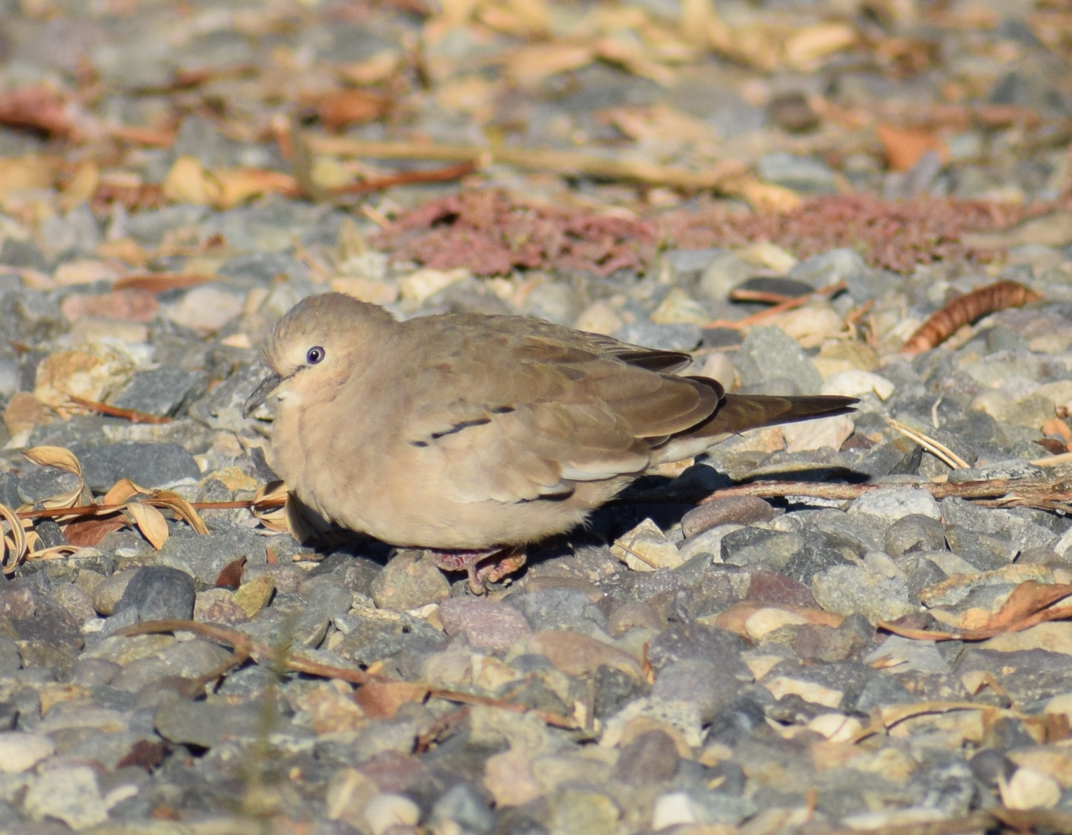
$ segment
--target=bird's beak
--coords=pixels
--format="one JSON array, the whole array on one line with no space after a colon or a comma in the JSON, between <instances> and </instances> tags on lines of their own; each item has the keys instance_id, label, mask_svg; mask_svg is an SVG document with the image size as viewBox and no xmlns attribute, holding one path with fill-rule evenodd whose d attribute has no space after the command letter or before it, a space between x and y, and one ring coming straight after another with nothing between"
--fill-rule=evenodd
<instances>
[{"instance_id":1,"label":"bird's beak","mask_svg":"<svg viewBox=\"0 0 1072 835\"><path fill-rule=\"evenodd\" d=\"M249 397L245 403L243 409L243 417L248 418L259 406L263 404L276 388L283 382L284 378L278 374L271 374L263 380Z\"/></svg>"}]
</instances>

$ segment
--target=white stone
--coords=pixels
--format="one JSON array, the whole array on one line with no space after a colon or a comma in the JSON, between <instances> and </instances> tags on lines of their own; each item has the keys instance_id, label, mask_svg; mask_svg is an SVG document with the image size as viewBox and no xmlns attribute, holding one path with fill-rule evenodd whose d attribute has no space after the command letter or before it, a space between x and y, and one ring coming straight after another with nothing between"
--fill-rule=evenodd
<instances>
[{"instance_id":1,"label":"white stone","mask_svg":"<svg viewBox=\"0 0 1072 835\"><path fill-rule=\"evenodd\" d=\"M860 396L873 392L883 401L889 398L895 390L895 384L886 378L874 373L858 369L848 369L835 373L826 379L821 388L821 393L825 395Z\"/></svg>"},{"instance_id":2,"label":"white stone","mask_svg":"<svg viewBox=\"0 0 1072 835\"><path fill-rule=\"evenodd\" d=\"M51 739L45 736L21 732L2 732L0 736L0 772L15 773L25 771L53 754L55 750L55 746Z\"/></svg>"}]
</instances>

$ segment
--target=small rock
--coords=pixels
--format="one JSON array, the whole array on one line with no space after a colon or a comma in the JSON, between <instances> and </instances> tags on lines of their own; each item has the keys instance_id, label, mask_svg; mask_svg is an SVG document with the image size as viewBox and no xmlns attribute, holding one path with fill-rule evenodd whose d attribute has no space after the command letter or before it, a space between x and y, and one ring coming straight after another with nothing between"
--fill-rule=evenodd
<instances>
[{"instance_id":1,"label":"small rock","mask_svg":"<svg viewBox=\"0 0 1072 835\"><path fill-rule=\"evenodd\" d=\"M39 762L51 756L55 750L55 745L49 737L35 734L10 731L0 733L0 771L8 773L19 773L29 769Z\"/></svg>"},{"instance_id":2,"label":"small rock","mask_svg":"<svg viewBox=\"0 0 1072 835\"><path fill-rule=\"evenodd\" d=\"M618 669L638 679L642 678L642 669L639 661L632 655L598 640L576 633L554 630L545 630L535 634L528 640L528 651L545 656L557 669L569 676L589 674L604 665Z\"/></svg>"},{"instance_id":3,"label":"small rock","mask_svg":"<svg viewBox=\"0 0 1072 835\"><path fill-rule=\"evenodd\" d=\"M671 779L677 771L680 759L675 742L665 732L657 730L653 730L641 734L622 747L614 773L614 777L628 785L637 786L645 786Z\"/></svg>"},{"instance_id":4,"label":"small rock","mask_svg":"<svg viewBox=\"0 0 1072 835\"><path fill-rule=\"evenodd\" d=\"M194 458L187 450L175 443L130 443L126 444L109 444L97 447L72 446L72 451L77 455L82 465L84 482L93 490L99 493L105 492L119 480L127 478L140 486L152 489L168 486L188 479L194 481L200 478L200 471Z\"/></svg>"},{"instance_id":5,"label":"small rock","mask_svg":"<svg viewBox=\"0 0 1072 835\"><path fill-rule=\"evenodd\" d=\"M911 514L917 514L938 520L942 519L940 505L927 490L907 488L885 488L867 493L855 500L849 510L849 514L865 514L876 518L889 524Z\"/></svg>"},{"instance_id":6,"label":"small rock","mask_svg":"<svg viewBox=\"0 0 1072 835\"><path fill-rule=\"evenodd\" d=\"M196 592L192 578L183 571L163 566L147 566L137 570L130 579L114 609L113 614L120 614L127 610L132 610L136 613L134 622L173 619L187 620L193 615Z\"/></svg>"},{"instance_id":7,"label":"small rock","mask_svg":"<svg viewBox=\"0 0 1072 835\"><path fill-rule=\"evenodd\" d=\"M614 542L610 551L632 570L649 572L662 568L675 568L683 564L684 560L676 545L668 540L660 529L650 519L646 519Z\"/></svg>"},{"instance_id":8,"label":"small rock","mask_svg":"<svg viewBox=\"0 0 1072 835\"><path fill-rule=\"evenodd\" d=\"M446 599L439 605L438 614L445 631L451 636L464 633L471 647L482 647L494 650L506 649L518 640L531 634L530 627L519 610L506 603L476 598L459 598Z\"/></svg>"},{"instance_id":9,"label":"small rock","mask_svg":"<svg viewBox=\"0 0 1072 835\"><path fill-rule=\"evenodd\" d=\"M396 828L409 827L415 827L420 818L420 810L416 803L407 797L397 794L382 793L373 798L366 807L364 813L365 820L373 835L385 835Z\"/></svg>"},{"instance_id":10,"label":"small rock","mask_svg":"<svg viewBox=\"0 0 1072 835\"><path fill-rule=\"evenodd\" d=\"M73 829L84 829L104 822L108 819L107 808L101 795L96 774L89 766L77 766L45 771L37 776L27 792L23 804L26 814L36 820L54 818L62 821Z\"/></svg>"},{"instance_id":11,"label":"small rock","mask_svg":"<svg viewBox=\"0 0 1072 835\"><path fill-rule=\"evenodd\" d=\"M167 317L177 324L197 331L213 333L218 331L232 319L241 313L243 304L240 298L219 288L208 285L194 288L185 294L180 302L167 310Z\"/></svg>"},{"instance_id":12,"label":"small rock","mask_svg":"<svg viewBox=\"0 0 1072 835\"><path fill-rule=\"evenodd\" d=\"M111 404L117 407L160 416L173 416L179 414L185 405L202 394L206 383L205 375L174 367L162 367L153 370L138 372L122 390L111 399Z\"/></svg>"},{"instance_id":13,"label":"small rock","mask_svg":"<svg viewBox=\"0 0 1072 835\"><path fill-rule=\"evenodd\" d=\"M396 554L373 581L370 587L372 597L378 607L403 611L414 609L429 603L442 601L450 597L450 586L440 569L421 551L405 550Z\"/></svg>"},{"instance_id":14,"label":"small rock","mask_svg":"<svg viewBox=\"0 0 1072 835\"><path fill-rule=\"evenodd\" d=\"M613 333L614 338L627 343L668 351L692 351L700 345L703 337L702 330L698 324L659 324L648 321L637 321L623 326Z\"/></svg>"},{"instance_id":15,"label":"small rock","mask_svg":"<svg viewBox=\"0 0 1072 835\"><path fill-rule=\"evenodd\" d=\"M741 496L722 499L716 498L701 505L685 514L681 521L682 530L686 538L690 538L720 525L733 523L747 525L757 522L768 522L774 517L774 511L770 504L758 497L750 496Z\"/></svg>"}]
</instances>

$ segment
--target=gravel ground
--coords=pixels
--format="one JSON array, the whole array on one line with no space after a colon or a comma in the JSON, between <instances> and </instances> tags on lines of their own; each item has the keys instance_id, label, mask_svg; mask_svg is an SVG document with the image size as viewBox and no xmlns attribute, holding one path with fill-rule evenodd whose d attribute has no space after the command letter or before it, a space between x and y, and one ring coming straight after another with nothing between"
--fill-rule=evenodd
<instances>
[{"instance_id":1,"label":"gravel ground","mask_svg":"<svg viewBox=\"0 0 1072 835\"><path fill-rule=\"evenodd\" d=\"M0 596L0 833L542 833L909 833L1000 830L1072 832L1072 625L1046 607L1072 591L1072 523L1067 518L1072 370L1072 225L1057 203L1068 187L1068 81L1051 4L718 4L728 26L831 25L846 14L868 51L824 56L825 64L759 66L720 53L685 62L672 85L601 60L506 99L481 87L504 132L535 147L618 142L607 109L665 106L707 124L718 153L746 164L778 199L826 194L1009 200L1050 213L984 241L997 254L986 260L953 257L892 272L865 252L828 246L809 256L774 243L651 247L617 269L511 264L495 278L388 257L396 243L375 243L384 218L458 192L458 185L397 186L356 207L260 190L230 205L178 190L184 158L206 171L291 171L272 118L319 85L324 65L362 67L409 48L428 9L339 3L0 3L0 164L0 264L0 506L23 514L31 539L21 548L8 517ZM579 531L531 551L527 570L480 598L421 555L352 536L298 544L276 508L248 509L272 476L263 458L271 412L242 418L242 404L265 373L255 347L294 302L331 288L384 304L401 318L446 310L525 313L655 347L694 352L694 369L750 392L860 396L855 415L749 433L643 480ZM414 135L445 143L473 140L478 80L458 68L490 56L507 38L486 21L428 41L429 85L399 92L405 116L350 127L351 141ZM845 114L872 104L882 113L936 108L946 95L992 115L956 128L904 170L893 170ZM675 192L547 176L494 166L467 188L500 187L593 213L617 205L619 220L691 205ZM915 357L898 351L915 329L951 298L1005 278L1032 288L1040 299L992 314ZM25 130L3 108L3 89L77 89L60 108L70 132ZM973 502L965 483L1047 484L1020 503ZM654 132L630 150L702 164L704 141L673 150ZM129 503L125 514L76 519L41 512L91 501ZM167 125L169 142L122 145L115 124ZM728 296L743 289L808 300L780 312ZM765 494L731 487L769 480L796 483ZM800 104L824 123L800 134ZM160 619L185 621L160 632L138 627ZM78 200L80 171L98 179Z\"/></svg>"}]
</instances>

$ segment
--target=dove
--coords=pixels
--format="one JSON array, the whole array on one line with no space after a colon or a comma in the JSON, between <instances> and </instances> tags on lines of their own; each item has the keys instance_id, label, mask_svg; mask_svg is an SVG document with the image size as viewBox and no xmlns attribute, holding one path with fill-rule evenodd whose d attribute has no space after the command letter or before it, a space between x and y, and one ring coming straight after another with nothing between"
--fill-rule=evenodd
<instances>
[{"instance_id":1,"label":"dove","mask_svg":"<svg viewBox=\"0 0 1072 835\"><path fill-rule=\"evenodd\" d=\"M754 428L847 413L857 401L843 396L774 396L731 394L715 379L675 374L692 361L688 353L651 349L527 317L452 313L398 320L385 309L337 292L306 297L281 318L263 348L271 373L253 392L243 408L247 416L268 400L276 401L268 461L301 505L325 521L399 547L428 549L439 568L466 571L475 594L522 566L527 546L584 524L588 515L654 466L693 457L727 437Z\"/></svg>"}]
</instances>

